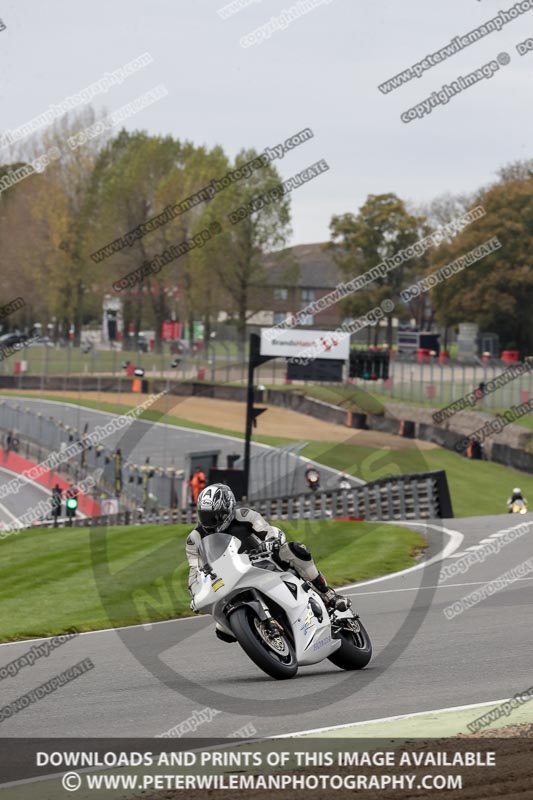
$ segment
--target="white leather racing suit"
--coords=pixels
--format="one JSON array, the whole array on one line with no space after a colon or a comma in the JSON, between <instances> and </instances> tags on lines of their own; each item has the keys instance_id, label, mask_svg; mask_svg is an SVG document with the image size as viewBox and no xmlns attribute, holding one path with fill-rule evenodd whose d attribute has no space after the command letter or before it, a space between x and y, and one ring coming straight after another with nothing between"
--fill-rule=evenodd
<instances>
[{"instance_id":1,"label":"white leather racing suit","mask_svg":"<svg viewBox=\"0 0 533 800\"><path fill-rule=\"evenodd\" d=\"M270 524L257 512L249 508L237 508L234 518L224 533L234 536L242 542L238 552L247 552L257 548L262 541L277 540L282 544L275 559L278 563L283 562L293 568L303 580L313 581L317 579L320 574L309 551L303 544L296 542L286 542L286 536L280 529ZM193 597L199 585L198 570L200 566L198 548L203 537L211 534L199 525L188 536L186 542L186 554L190 566L188 584L189 590Z\"/></svg>"}]
</instances>

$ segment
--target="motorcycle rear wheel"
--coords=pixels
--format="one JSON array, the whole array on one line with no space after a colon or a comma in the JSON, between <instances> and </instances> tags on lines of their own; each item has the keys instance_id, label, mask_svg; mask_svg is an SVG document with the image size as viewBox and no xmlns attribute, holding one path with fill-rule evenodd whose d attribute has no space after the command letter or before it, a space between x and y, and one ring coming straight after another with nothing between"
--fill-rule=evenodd
<instances>
[{"instance_id":1,"label":"motorcycle rear wheel","mask_svg":"<svg viewBox=\"0 0 533 800\"><path fill-rule=\"evenodd\" d=\"M336 666L345 670L353 670L362 669L367 666L372 656L372 645L368 634L361 621L358 618L356 621L359 627L359 632L355 633L345 628L341 628L335 636L341 639L341 646L327 658Z\"/></svg>"},{"instance_id":2,"label":"motorcycle rear wheel","mask_svg":"<svg viewBox=\"0 0 533 800\"><path fill-rule=\"evenodd\" d=\"M291 643L286 636L281 636L287 655L276 654L275 650L268 645L258 631L257 626L259 620L253 609L248 606L242 606L234 611L229 618L229 623L237 641L252 661L268 675L278 680L284 680L292 677L296 674L298 667L295 653Z\"/></svg>"}]
</instances>

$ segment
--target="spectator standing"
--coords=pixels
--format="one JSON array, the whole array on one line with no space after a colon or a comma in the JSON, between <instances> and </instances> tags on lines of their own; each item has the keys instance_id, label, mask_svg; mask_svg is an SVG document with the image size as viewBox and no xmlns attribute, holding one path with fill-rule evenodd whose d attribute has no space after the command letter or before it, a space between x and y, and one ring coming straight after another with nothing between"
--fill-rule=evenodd
<instances>
[{"instance_id":1,"label":"spectator standing","mask_svg":"<svg viewBox=\"0 0 533 800\"><path fill-rule=\"evenodd\" d=\"M205 488L206 484L206 478L204 473L200 467L196 467L193 475L189 483L191 490L191 500L192 504L196 505L198 497L201 491Z\"/></svg>"},{"instance_id":2,"label":"spectator standing","mask_svg":"<svg viewBox=\"0 0 533 800\"><path fill-rule=\"evenodd\" d=\"M58 527L58 519L61 515L62 507L62 491L58 483L52 489L51 503L52 507L51 513L54 520L54 527Z\"/></svg>"}]
</instances>

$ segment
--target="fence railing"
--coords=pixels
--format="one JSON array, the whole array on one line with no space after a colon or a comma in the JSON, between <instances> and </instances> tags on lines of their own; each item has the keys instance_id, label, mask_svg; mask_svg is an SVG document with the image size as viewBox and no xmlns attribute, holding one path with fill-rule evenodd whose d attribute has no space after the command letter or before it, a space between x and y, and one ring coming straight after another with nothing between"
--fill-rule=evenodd
<instances>
[{"instance_id":1,"label":"fence railing","mask_svg":"<svg viewBox=\"0 0 533 800\"><path fill-rule=\"evenodd\" d=\"M122 503L132 507L141 506L155 510L179 505L182 495L183 472L172 468L164 468L148 464L136 464L124 459L118 471L115 460L116 452L103 443L84 448L77 456L57 461L52 470L73 483L77 483L89 475L99 474L97 489L92 495L100 499L119 496ZM30 460L44 466L47 458L53 454L62 454L70 446L83 440L84 433L54 418L32 410L13 400L0 400L0 431L6 440L8 431L15 431L18 442L18 452ZM116 487L118 478L120 490Z\"/></svg>"},{"instance_id":2,"label":"fence railing","mask_svg":"<svg viewBox=\"0 0 533 800\"><path fill-rule=\"evenodd\" d=\"M442 364L434 361L420 364L401 361L392 361L389 380L377 382L375 387L365 382L369 390L388 398L409 402L423 403L437 407L444 406L469 394L478 390L481 384L486 385L503 373L510 366L505 364L465 365L453 362ZM529 370L511 380L501 387L487 393L476 402L474 407L478 409L495 410L506 409L529 400L533 395L533 370Z\"/></svg>"},{"instance_id":3,"label":"fence railing","mask_svg":"<svg viewBox=\"0 0 533 800\"><path fill-rule=\"evenodd\" d=\"M371 521L376 520L406 520L413 519L452 518L453 514L448 486L444 471L394 476L347 489L339 489L306 493L291 497L275 497L259 500L255 507L264 517L279 519L324 519L352 517Z\"/></svg>"},{"instance_id":4,"label":"fence railing","mask_svg":"<svg viewBox=\"0 0 533 800\"><path fill-rule=\"evenodd\" d=\"M105 378L116 378L119 391L130 391L132 378L127 376L122 362L129 361L145 370L145 377L170 382L178 380L195 380L245 384L247 374L247 355L238 353L235 343L217 341L205 350L180 356L176 360L165 343L163 352L128 352L115 349L83 351L73 347L30 347L0 362L0 376L15 376L17 387L23 389L30 378L32 387L64 389L72 388L72 379L78 380L80 390L87 378L95 378L94 389L99 391L99 381ZM432 405L436 407L448 404L499 376L509 366L497 361L485 364L463 364L453 361L441 363L434 356L426 363L418 363L397 358L391 360L389 380L372 382L355 379L352 384L384 398ZM489 410L504 409L533 397L533 370L521 375L495 391L485 396L478 406ZM286 383L287 367L285 359L278 358L256 369L256 382L267 385L281 385ZM26 364L27 372L20 372L22 361ZM334 390L338 384L327 384ZM349 382L345 368L345 383Z\"/></svg>"},{"instance_id":5,"label":"fence railing","mask_svg":"<svg viewBox=\"0 0 533 800\"><path fill-rule=\"evenodd\" d=\"M268 498L254 503L254 508L266 518L279 521L304 519L321 520L345 518L372 521L402 521L447 518L454 517L445 472L435 471L426 473L403 475L383 479L350 489L339 489L314 493L305 493L293 496ZM77 527L109 527L117 525L170 524L196 524L195 510L189 507L156 513L144 513L137 511L126 511L116 515L77 519L72 522ZM60 526L70 525L68 521L60 519ZM47 521L42 524L48 528L53 525L52 521Z\"/></svg>"}]
</instances>

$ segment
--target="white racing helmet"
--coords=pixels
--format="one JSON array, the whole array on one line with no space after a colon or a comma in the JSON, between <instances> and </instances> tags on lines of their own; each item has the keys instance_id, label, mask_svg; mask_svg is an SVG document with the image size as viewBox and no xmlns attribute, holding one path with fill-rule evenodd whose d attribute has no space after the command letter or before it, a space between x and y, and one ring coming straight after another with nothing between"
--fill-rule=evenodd
<instances>
[{"instance_id":1,"label":"white racing helmet","mask_svg":"<svg viewBox=\"0 0 533 800\"><path fill-rule=\"evenodd\" d=\"M200 524L206 531L213 532L226 530L234 519L236 504L235 496L229 487L220 483L215 483L204 488L198 496L197 505L198 519Z\"/></svg>"}]
</instances>

